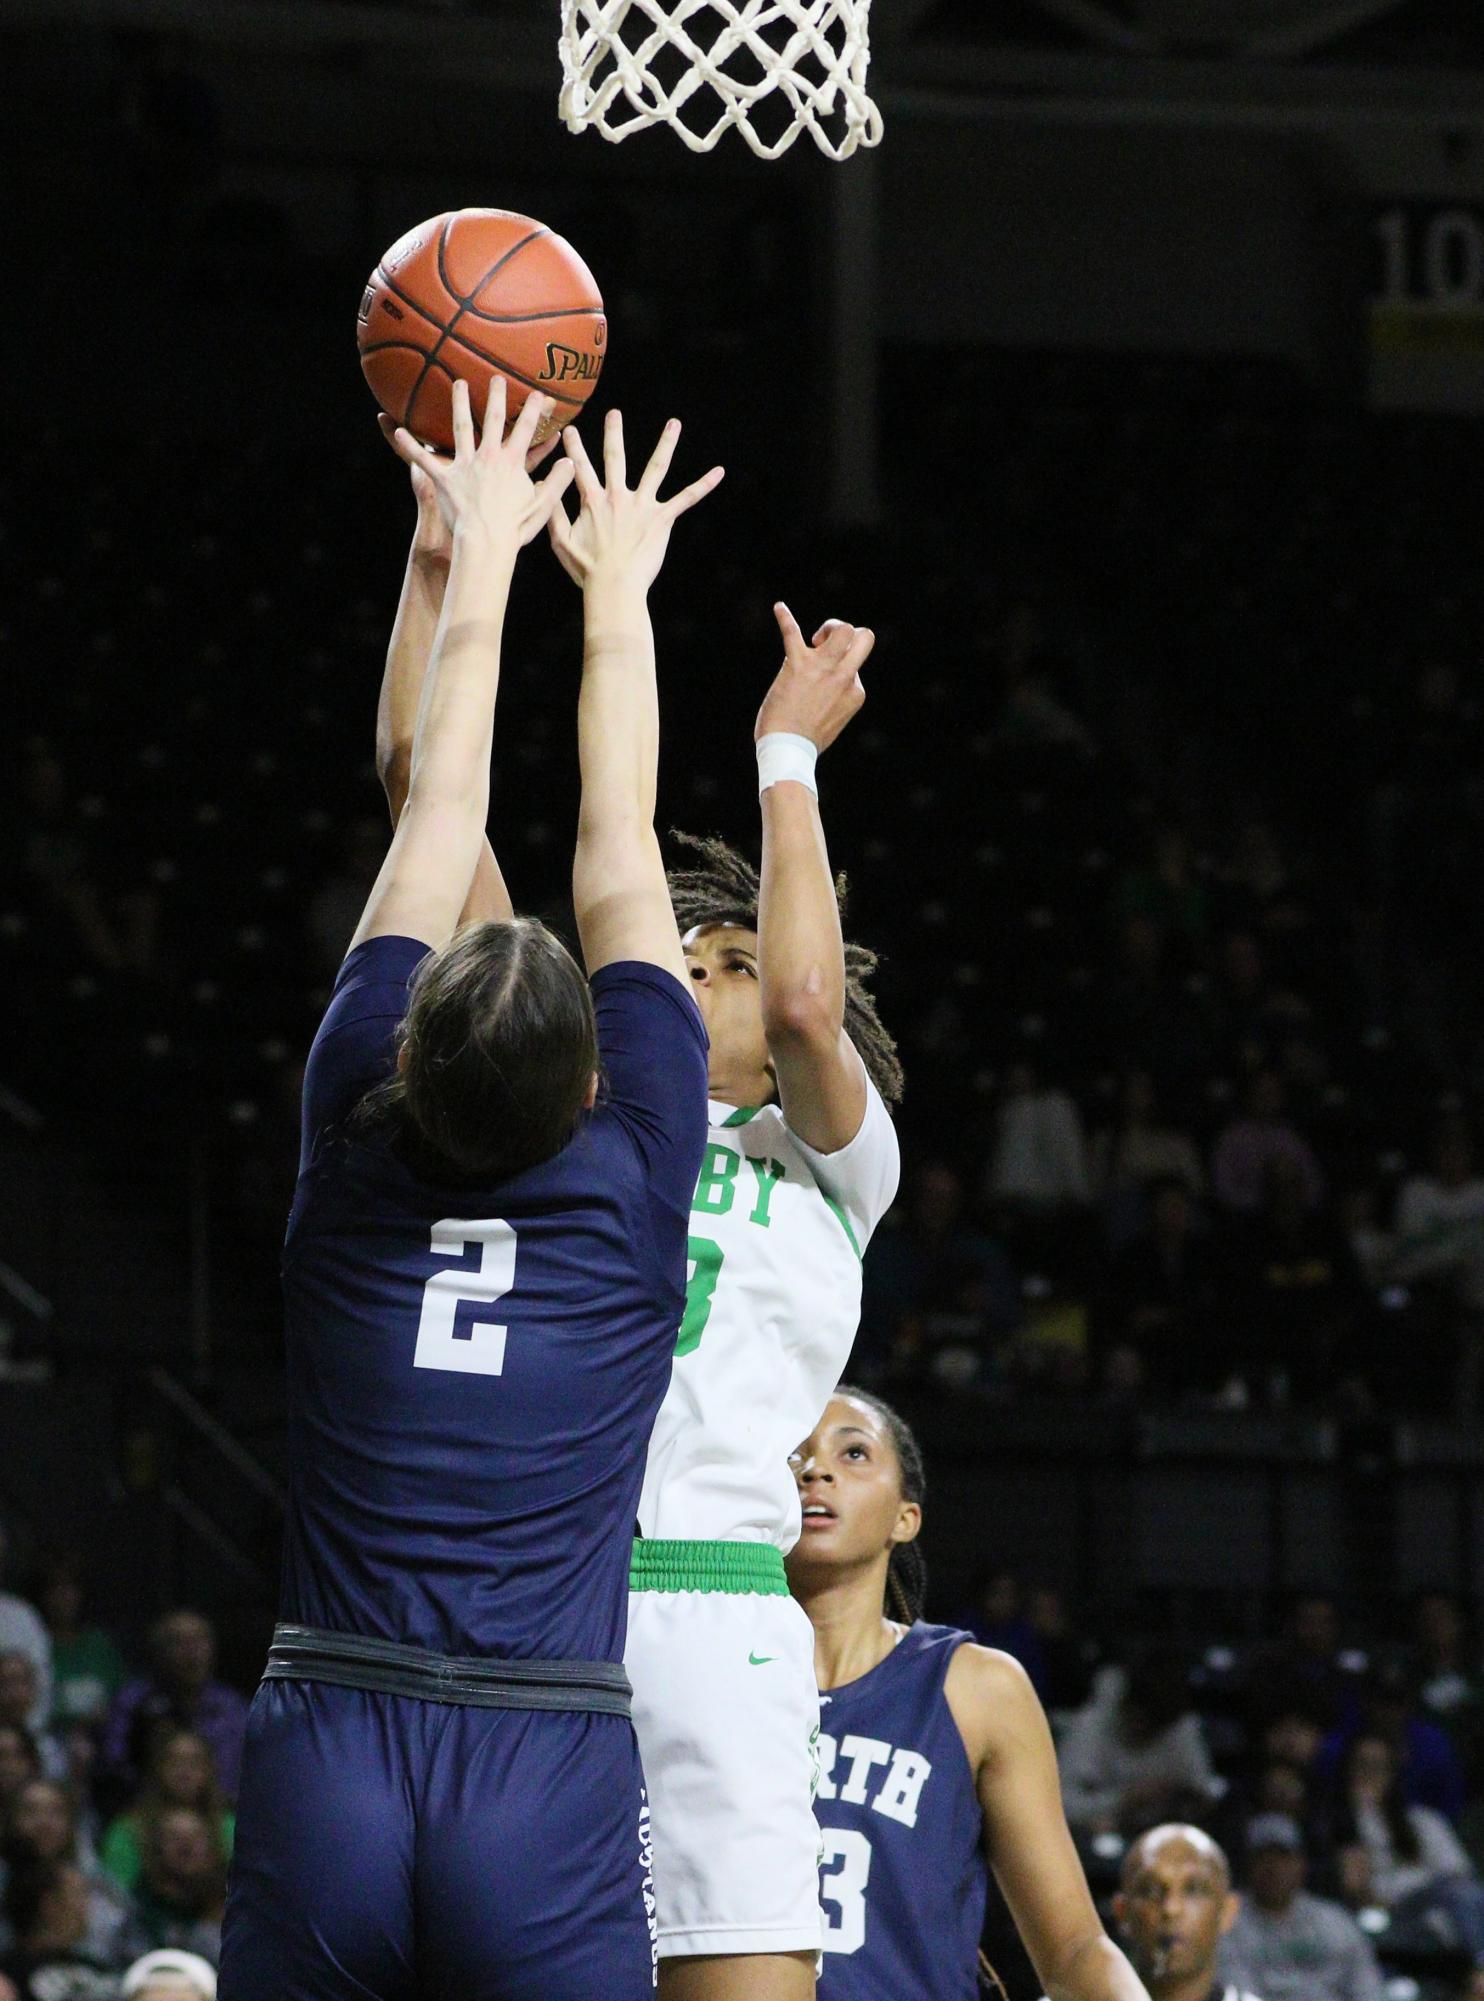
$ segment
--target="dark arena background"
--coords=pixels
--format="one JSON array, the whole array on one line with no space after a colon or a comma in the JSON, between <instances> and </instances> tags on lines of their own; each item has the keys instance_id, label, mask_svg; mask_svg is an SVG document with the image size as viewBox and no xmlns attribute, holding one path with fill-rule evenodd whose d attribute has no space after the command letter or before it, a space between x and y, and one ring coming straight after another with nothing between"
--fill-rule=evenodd
<instances>
[{"instance_id":1,"label":"dark arena background","mask_svg":"<svg viewBox=\"0 0 1484 2001\"><path fill-rule=\"evenodd\" d=\"M1365 1904L1325 1834L1343 1737L1363 1716L1408 1749L1413 1781L1484 1864L1484 1130L1484 13L1468 0L877 0L872 73L885 139L837 165L805 143L765 164L732 136L699 158L660 129L615 148L559 124L556 0L10 0L0 10L0 111L9 242L0 483L0 967L0 1481L8 1591L42 1607L59 1671L42 1751L99 1837L131 1803L125 1676L190 1683L210 1634L216 1681L250 1693L272 1628L285 1475L277 1257L293 1179L302 1059L388 834L373 758L376 697L413 509L356 364L355 309L377 254L423 215L484 203L538 215L577 245L604 289L612 343L593 409L620 404L637 440L681 414L683 477L724 462L722 491L679 529L655 597L663 712L661 823L757 844L751 722L777 658L771 601L877 627L866 710L821 770L829 834L907 1071L902 1196L865 1260L865 1316L850 1371L918 1424L928 1463L929 1612L1021 1657L1063 1736L1096 1734L1134 1678L1199 1757L1070 1805L1094 1891L1110 1891L1124 1842L1155 1819L1195 1818L1239 1850L1247 1816L1277 1806L1313 1831L1310 1886L1361 1909L1394 1999L1481 1993L1455 1937ZM576 802L577 599L540 549L521 566L507 637L492 822L518 904L562 923ZM4 1738L37 1697L7 1653L0 1681L0 1838L29 1754ZM1016 2001L1040 1992L998 1909L987 1944Z\"/></svg>"}]
</instances>

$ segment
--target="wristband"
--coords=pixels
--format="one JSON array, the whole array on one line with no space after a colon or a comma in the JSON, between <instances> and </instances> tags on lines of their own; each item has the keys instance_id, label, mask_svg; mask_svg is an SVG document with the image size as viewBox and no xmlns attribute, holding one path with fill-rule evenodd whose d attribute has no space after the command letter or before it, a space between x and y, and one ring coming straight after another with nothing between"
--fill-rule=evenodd
<instances>
[{"instance_id":1,"label":"wristband","mask_svg":"<svg viewBox=\"0 0 1484 2001\"><path fill-rule=\"evenodd\" d=\"M814 743L805 736L783 732L769 732L756 743L759 787L759 796L772 785L787 780L801 783L818 799L815 771L818 753Z\"/></svg>"}]
</instances>

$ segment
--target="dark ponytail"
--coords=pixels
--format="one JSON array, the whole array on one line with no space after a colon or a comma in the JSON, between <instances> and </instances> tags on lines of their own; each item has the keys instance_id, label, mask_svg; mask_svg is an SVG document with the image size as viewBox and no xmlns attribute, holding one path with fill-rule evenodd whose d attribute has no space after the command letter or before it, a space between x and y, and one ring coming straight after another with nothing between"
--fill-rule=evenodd
<instances>
[{"instance_id":1,"label":"dark ponytail","mask_svg":"<svg viewBox=\"0 0 1484 2001\"><path fill-rule=\"evenodd\" d=\"M836 1394L857 1401L871 1410L881 1421L888 1433L898 1460L902 1498L922 1505L926 1490L925 1468L921 1448L910 1426L889 1404L871 1393L841 1383ZM886 1606L891 1615L909 1626L922 1617L927 1591L927 1567L918 1540L893 1546L887 1577Z\"/></svg>"}]
</instances>

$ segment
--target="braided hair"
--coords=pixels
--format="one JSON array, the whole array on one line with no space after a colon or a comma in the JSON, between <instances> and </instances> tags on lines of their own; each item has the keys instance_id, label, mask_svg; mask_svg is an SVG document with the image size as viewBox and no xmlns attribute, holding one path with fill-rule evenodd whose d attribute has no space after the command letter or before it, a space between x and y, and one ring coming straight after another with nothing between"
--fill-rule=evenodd
<instances>
[{"instance_id":1,"label":"braided hair","mask_svg":"<svg viewBox=\"0 0 1484 2001\"><path fill-rule=\"evenodd\" d=\"M756 869L735 849L718 837L699 837L672 830L672 839L698 857L695 866L667 871L672 904L682 937L701 925L730 924L757 930L761 880ZM844 945L845 985L844 1028L883 1100L890 1105L900 1101L905 1081L895 1042L882 1023L868 984L879 960L867 947L848 941ZM841 873L834 879L837 903L843 923L848 899L847 878Z\"/></svg>"},{"instance_id":2,"label":"braided hair","mask_svg":"<svg viewBox=\"0 0 1484 2001\"><path fill-rule=\"evenodd\" d=\"M876 1415L887 1431L898 1461L902 1500L920 1504L925 1500L926 1480L924 1460L918 1440L905 1419L879 1396L842 1383L835 1393L864 1405ZM927 1590L927 1565L917 1540L894 1545L889 1562L886 1602L893 1616L910 1626L922 1616Z\"/></svg>"}]
</instances>

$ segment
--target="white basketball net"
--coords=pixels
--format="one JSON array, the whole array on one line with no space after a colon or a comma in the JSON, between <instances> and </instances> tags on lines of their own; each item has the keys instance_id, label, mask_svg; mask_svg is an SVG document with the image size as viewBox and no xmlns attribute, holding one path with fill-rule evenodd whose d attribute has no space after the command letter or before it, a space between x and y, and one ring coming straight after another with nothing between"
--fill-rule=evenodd
<instances>
[{"instance_id":1,"label":"white basketball net","mask_svg":"<svg viewBox=\"0 0 1484 2001\"><path fill-rule=\"evenodd\" d=\"M693 152L709 152L728 128L736 128L759 158L776 159L806 130L826 155L838 161L881 140L882 117L867 93L869 0L563 0L561 117L573 133L594 127L613 143L646 126L671 125ZM757 127L752 114L777 93Z\"/></svg>"}]
</instances>

